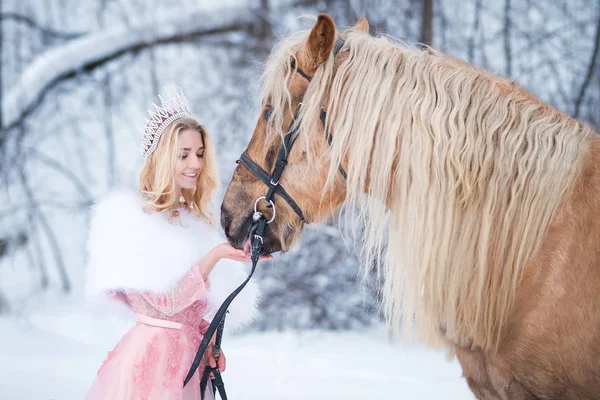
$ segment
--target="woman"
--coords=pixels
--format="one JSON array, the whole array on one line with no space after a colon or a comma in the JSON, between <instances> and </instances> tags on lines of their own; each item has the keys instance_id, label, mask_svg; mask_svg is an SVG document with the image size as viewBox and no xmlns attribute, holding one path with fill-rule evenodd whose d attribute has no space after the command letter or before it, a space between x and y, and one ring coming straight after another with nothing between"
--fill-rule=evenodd
<instances>
[{"instance_id":1,"label":"woman","mask_svg":"<svg viewBox=\"0 0 600 400\"><path fill-rule=\"evenodd\" d=\"M182 91L171 89L150 114L141 148L146 162L141 172L139 192L114 192L94 206L88 247L89 259L86 281L86 294L93 299L109 297L123 302L136 312L137 323L120 341L101 367L86 399L150 400L159 399L199 399L199 372L183 389L183 382L211 317L228 294L248 276L236 261L249 262L250 256L224 242L217 233L215 218L211 211L211 200L218 186L217 168L212 143L204 128L192 117L188 103ZM247 286L231 305L225 325L231 328L248 321L253 316L257 291L256 286ZM226 368L224 354L215 362L211 351L207 351L208 362L222 371ZM208 398L212 397L212 391L207 389Z\"/></svg>"}]
</instances>

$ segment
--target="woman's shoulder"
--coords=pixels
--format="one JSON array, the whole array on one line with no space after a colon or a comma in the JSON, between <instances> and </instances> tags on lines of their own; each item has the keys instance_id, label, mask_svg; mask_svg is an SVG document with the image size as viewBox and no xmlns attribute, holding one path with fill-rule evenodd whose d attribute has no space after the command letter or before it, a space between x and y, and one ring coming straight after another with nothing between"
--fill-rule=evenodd
<instances>
[{"instance_id":1,"label":"woman's shoulder","mask_svg":"<svg viewBox=\"0 0 600 400\"><path fill-rule=\"evenodd\" d=\"M144 202L140 195L132 191L116 191L102 197L93 208L88 239L88 262L90 271L99 271L96 275L104 277L109 275L115 278L105 278L101 289L122 288L132 288L148 290L157 290L167 287L186 272L212 248L222 241L214 228L192 215L183 215L170 221L166 214L144 212ZM160 285L156 285L155 281L165 281ZM173 279L165 279L170 275Z\"/></svg>"},{"instance_id":2,"label":"woman's shoulder","mask_svg":"<svg viewBox=\"0 0 600 400\"><path fill-rule=\"evenodd\" d=\"M143 213L143 201L139 193L131 190L119 189L110 192L98 198L91 208L92 214L92 219L97 218L99 216L106 217L112 215L116 217L122 215L129 215L133 212L134 214Z\"/></svg>"}]
</instances>

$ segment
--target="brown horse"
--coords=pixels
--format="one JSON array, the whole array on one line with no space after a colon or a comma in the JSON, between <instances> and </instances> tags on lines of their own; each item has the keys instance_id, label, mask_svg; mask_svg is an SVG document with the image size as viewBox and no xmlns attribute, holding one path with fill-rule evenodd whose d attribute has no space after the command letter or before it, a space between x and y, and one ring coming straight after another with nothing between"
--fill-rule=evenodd
<instances>
[{"instance_id":1,"label":"brown horse","mask_svg":"<svg viewBox=\"0 0 600 400\"><path fill-rule=\"evenodd\" d=\"M266 172L273 171L278 151L292 122L296 139L279 183L299 207L301 214L280 197L275 197L276 216L263 200L256 205L273 222L267 226L263 244L267 252L288 251L299 237L306 222L322 222L344 205L363 223L365 239L360 242L366 265L376 262L384 279L384 300L388 324L428 345L445 348L457 356L468 384L479 399L600 399L600 140L590 128L553 108L511 82L432 49L416 49L384 37L370 37L366 20L362 17L355 26L339 34L331 17L320 14L312 30L287 37L268 60L263 78L262 112L245 154ZM221 223L230 242L240 249L247 243L254 203L268 189L244 163L236 169L222 204Z\"/></svg>"}]
</instances>

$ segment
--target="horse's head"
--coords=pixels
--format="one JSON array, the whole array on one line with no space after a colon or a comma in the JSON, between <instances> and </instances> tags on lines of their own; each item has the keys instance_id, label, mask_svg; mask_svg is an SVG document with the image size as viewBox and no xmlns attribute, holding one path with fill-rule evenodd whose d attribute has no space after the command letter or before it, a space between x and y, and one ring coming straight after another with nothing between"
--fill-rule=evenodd
<instances>
[{"instance_id":1,"label":"horse's head","mask_svg":"<svg viewBox=\"0 0 600 400\"><path fill-rule=\"evenodd\" d=\"M325 156L330 144L324 125L324 114L319 113L325 99L315 99L324 93L325 89L314 86L326 85L321 66L327 64L331 66L342 42L333 21L329 16L321 14L308 34L292 38L282 44L281 48L274 51L266 66L263 81L262 111L249 144L241 158L226 192L221 209L221 224L229 240L236 248L247 248L255 208L271 221L264 236L263 251L270 253L289 250L300 236L305 223L323 221L345 200L343 178L328 179L328 170L331 163ZM276 191L273 199L274 207L263 199L270 186ZM353 29L368 31L368 22L362 17ZM271 175L278 169L283 170L278 182L272 182ZM310 95L311 102L313 110L305 109ZM281 196L281 188L289 197ZM295 120L298 125L292 128ZM305 134L310 129L310 135Z\"/></svg>"}]
</instances>

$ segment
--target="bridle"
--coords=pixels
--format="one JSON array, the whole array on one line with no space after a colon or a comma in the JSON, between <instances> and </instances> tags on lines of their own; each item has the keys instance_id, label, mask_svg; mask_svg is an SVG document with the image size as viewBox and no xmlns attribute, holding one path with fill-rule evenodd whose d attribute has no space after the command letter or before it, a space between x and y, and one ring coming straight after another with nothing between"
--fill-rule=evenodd
<instances>
[{"instance_id":1,"label":"bridle","mask_svg":"<svg viewBox=\"0 0 600 400\"><path fill-rule=\"evenodd\" d=\"M287 164L288 158L297 137L298 125L296 122L303 102L300 102L295 111L294 116L289 126L278 154L278 155L272 175L268 173L252 160L246 152L242 153L238 161L243 165L253 174L268 187L267 193L255 200L253 219L256 222L262 213L258 212L258 204L262 199L269 203L268 207L272 209L272 216L267 222L268 225L275 220L276 214L276 210L274 202L274 195L276 194L283 198L303 222L307 224L310 223L306 219L301 209L293 199L280 184L280 178ZM329 146L332 144L332 137L325 123L327 115L324 107L321 107L320 117ZM297 66L293 58L291 61L291 67L300 75L310 82L313 78ZM334 57L338 54L344 43L344 39L339 38L336 43L333 50ZM346 171L340 165L338 169L343 178L347 179Z\"/></svg>"},{"instance_id":2,"label":"bridle","mask_svg":"<svg viewBox=\"0 0 600 400\"><path fill-rule=\"evenodd\" d=\"M262 254L263 239L266 226L274 221L276 217L276 210L274 200L274 194L278 195L284 199L305 224L309 223L304 216L302 210L292 198L279 183L280 179L297 136L298 125L296 123L302 104L301 101L295 111L293 119L286 133L276 161L274 169L272 174L267 173L250 158L246 152L241 153L239 161L243 165L268 187L267 193L255 200L254 206L251 248L252 268L246 280L228 296L219 308L204 335L191 367L183 383L184 387L193 376L200 363L213 335L217 333L215 346L217 353L220 347L226 313L230 304L246 285L254 274L259 258ZM201 397L203 399L209 376L212 371L214 375L213 384L213 392L218 389L222 400L227 400L222 379L218 369L206 366L200 383ZM272 217L268 220L264 217L262 212L258 211L258 205L261 200L268 202L272 212ZM320 117L329 146L332 144L332 137L325 124L326 120L326 111L322 107ZM313 78L297 66L293 59L290 66L310 82ZM336 41L333 51L334 57L338 54L345 41L341 38ZM346 171L339 165L338 169L343 178L347 179Z\"/></svg>"}]
</instances>

